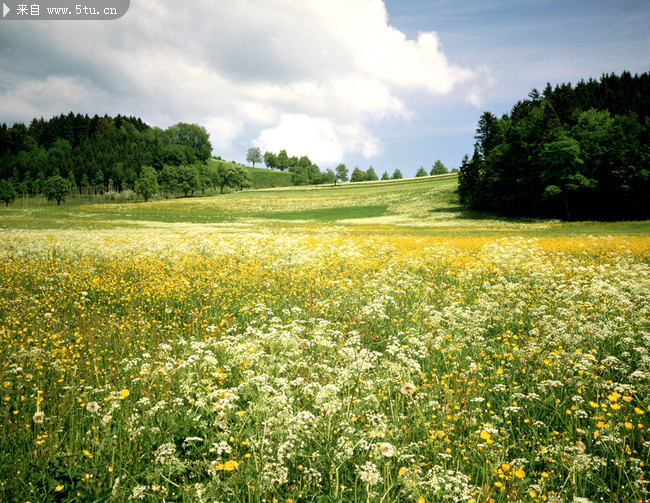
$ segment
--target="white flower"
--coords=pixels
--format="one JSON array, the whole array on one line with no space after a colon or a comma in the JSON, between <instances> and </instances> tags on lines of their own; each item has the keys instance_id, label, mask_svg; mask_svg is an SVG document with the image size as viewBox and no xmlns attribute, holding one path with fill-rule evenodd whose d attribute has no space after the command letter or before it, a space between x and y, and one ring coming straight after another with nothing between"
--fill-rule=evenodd
<instances>
[{"instance_id":1,"label":"white flower","mask_svg":"<svg viewBox=\"0 0 650 503\"><path fill-rule=\"evenodd\" d=\"M44 422L45 416L44 412L40 411L38 411L34 414L33 419L34 423L37 424L41 424Z\"/></svg>"},{"instance_id":2,"label":"white flower","mask_svg":"<svg viewBox=\"0 0 650 503\"><path fill-rule=\"evenodd\" d=\"M395 450L391 443L384 442L384 443L379 444L379 449L382 455L385 457L389 458L394 456L395 452Z\"/></svg>"},{"instance_id":3,"label":"white flower","mask_svg":"<svg viewBox=\"0 0 650 503\"><path fill-rule=\"evenodd\" d=\"M416 390L417 389L415 385L414 384L410 382L406 382L402 387L400 391L401 391L401 393L407 396L409 396L413 394Z\"/></svg>"},{"instance_id":4,"label":"white flower","mask_svg":"<svg viewBox=\"0 0 650 503\"><path fill-rule=\"evenodd\" d=\"M96 413L99 411L100 407L100 405L96 402L89 402L86 406L87 411L91 412L92 413Z\"/></svg>"}]
</instances>

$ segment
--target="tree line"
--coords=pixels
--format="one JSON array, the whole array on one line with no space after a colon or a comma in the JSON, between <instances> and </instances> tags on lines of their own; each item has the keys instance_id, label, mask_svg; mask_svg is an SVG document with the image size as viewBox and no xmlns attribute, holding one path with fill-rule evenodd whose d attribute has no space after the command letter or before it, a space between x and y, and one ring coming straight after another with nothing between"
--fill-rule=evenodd
<instances>
[{"instance_id":1,"label":"tree line","mask_svg":"<svg viewBox=\"0 0 650 503\"><path fill-rule=\"evenodd\" d=\"M254 167L256 163L264 162L265 166L270 169L292 172L292 184L297 185L335 184L339 182L349 182L376 181L380 179L371 165L365 172L357 166L353 169L351 174L345 164L339 164L335 169L327 168L324 172L306 156L289 156L284 148L277 154L267 151L262 154L259 147L250 147L247 152L246 160ZM443 174L449 172L442 162L437 160L429 173L421 166L415 177ZM391 176L385 170L380 180L402 179L403 175L399 169L395 169Z\"/></svg>"},{"instance_id":2,"label":"tree line","mask_svg":"<svg viewBox=\"0 0 650 503\"><path fill-rule=\"evenodd\" d=\"M577 85L563 84L552 87L549 82L542 93L534 89L508 113L499 118L489 112L483 112L478 123L473 156L464 156L459 176L459 193L461 201L473 209L492 211L505 215L573 219L650 218L650 74L634 75L624 71L620 76L605 74L598 80L580 81Z\"/></svg>"},{"instance_id":3,"label":"tree line","mask_svg":"<svg viewBox=\"0 0 650 503\"><path fill-rule=\"evenodd\" d=\"M161 186L168 192L187 192L201 189L209 182L215 186L215 175L206 173L205 164L211 155L212 149L207 131L201 125L179 123L164 129L149 126L139 118L119 116L91 116L71 113L49 119L33 119L29 125L17 123L10 127L3 123L0 129L0 176L2 193L35 194L49 194L55 186L57 195L68 189L90 194L112 191L134 190L144 166L152 167L161 179Z\"/></svg>"}]
</instances>

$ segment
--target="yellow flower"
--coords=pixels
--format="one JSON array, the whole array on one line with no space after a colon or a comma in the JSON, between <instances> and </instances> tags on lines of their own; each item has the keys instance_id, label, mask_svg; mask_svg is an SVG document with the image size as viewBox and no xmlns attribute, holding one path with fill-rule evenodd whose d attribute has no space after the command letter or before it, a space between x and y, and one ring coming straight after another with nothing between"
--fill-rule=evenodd
<instances>
[{"instance_id":1,"label":"yellow flower","mask_svg":"<svg viewBox=\"0 0 650 503\"><path fill-rule=\"evenodd\" d=\"M58 485L55 487L55 491L58 492L62 491L64 489L64 485Z\"/></svg>"},{"instance_id":2,"label":"yellow flower","mask_svg":"<svg viewBox=\"0 0 650 503\"><path fill-rule=\"evenodd\" d=\"M613 403L610 407L611 407L611 409L615 410L619 410L621 407L621 405L617 403Z\"/></svg>"},{"instance_id":3,"label":"yellow flower","mask_svg":"<svg viewBox=\"0 0 650 503\"><path fill-rule=\"evenodd\" d=\"M217 470L232 471L234 471L238 466L238 462L234 460L230 460L225 463L220 463L217 468Z\"/></svg>"},{"instance_id":4,"label":"yellow flower","mask_svg":"<svg viewBox=\"0 0 650 503\"><path fill-rule=\"evenodd\" d=\"M541 474L543 478L548 478L549 476L549 474L548 473L544 471L545 472L541 472L543 473Z\"/></svg>"},{"instance_id":5,"label":"yellow flower","mask_svg":"<svg viewBox=\"0 0 650 503\"><path fill-rule=\"evenodd\" d=\"M537 492L533 489L532 488L529 492L529 495L534 498L537 496Z\"/></svg>"},{"instance_id":6,"label":"yellow flower","mask_svg":"<svg viewBox=\"0 0 650 503\"><path fill-rule=\"evenodd\" d=\"M503 463L501 466L503 472L508 472L510 470L511 466L511 465L507 463Z\"/></svg>"},{"instance_id":7,"label":"yellow flower","mask_svg":"<svg viewBox=\"0 0 650 503\"><path fill-rule=\"evenodd\" d=\"M526 475L523 469L520 468L515 471L515 475L516 477L521 479L522 478Z\"/></svg>"},{"instance_id":8,"label":"yellow flower","mask_svg":"<svg viewBox=\"0 0 650 503\"><path fill-rule=\"evenodd\" d=\"M490 440L491 437L490 433L485 430L482 430L480 434L481 439L486 440Z\"/></svg>"},{"instance_id":9,"label":"yellow flower","mask_svg":"<svg viewBox=\"0 0 650 503\"><path fill-rule=\"evenodd\" d=\"M614 391L614 392L608 395L607 397L610 401L611 402L616 402L621 396L618 392Z\"/></svg>"},{"instance_id":10,"label":"yellow flower","mask_svg":"<svg viewBox=\"0 0 650 503\"><path fill-rule=\"evenodd\" d=\"M403 467L401 467L398 472L400 476L402 476L406 473L406 469Z\"/></svg>"},{"instance_id":11,"label":"yellow flower","mask_svg":"<svg viewBox=\"0 0 650 503\"><path fill-rule=\"evenodd\" d=\"M425 501L426 501L424 497L420 496L418 499L418 503L425 503Z\"/></svg>"},{"instance_id":12,"label":"yellow flower","mask_svg":"<svg viewBox=\"0 0 650 503\"><path fill-rule=\"evenodd\" d=\"M624 424L625 428L630 430L634 428L634 425L631 423L626 421Z\"/></svg>"},{"instance_id":13,"label":"yellow flower","mask_svg":"<svg viewBox=\"0 0 650 503\"><path fill-rule=\"evenodd\" d=\"M589 405L594 408L598 408L599 407L598 403L591 401L590 400Z\"/></svg>"},{"instance_id":14,"label":"yellow flower","mask_svg":"<svg viewBox=\"0 0 650 503\"><path fill-rule=\"evenodd\" d=\"M129 395L130 397L130 391L127 389L123 389L121 390L120 391L120 398L122 399L126 399Z\"/></svg>"},{"instance_id":15,"label":"yellow flower","mask_svg":"<svg viewBox=\"0 0 650 503\"><path fill-rule=\"evenodd\" d=\"M638 407L635 407L635 411L638 415L642 415L646 412L644 411Z\"/></svg>"}]
</instances>

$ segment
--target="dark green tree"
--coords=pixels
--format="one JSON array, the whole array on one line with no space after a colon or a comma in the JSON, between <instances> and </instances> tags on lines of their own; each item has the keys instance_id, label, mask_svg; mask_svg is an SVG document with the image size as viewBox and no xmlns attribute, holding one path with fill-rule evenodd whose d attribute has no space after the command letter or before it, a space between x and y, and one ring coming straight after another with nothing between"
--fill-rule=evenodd
<instances>
[{"instance_id":1,"label":"dark green tree","mask_svg":"<svg viewBox=\"0 0 650 503\"><path fill-rule=\"evenodd\" d=\"M415 177L424 177L428 176L428 174L426 170L423 166L420 166L416 173Z\"/></svg>"},{"instance_id":2,"label":"dark green tree","mask_svg":"<svg viewBox=\"0 0 650 503\"><path fill-rule=\"evenodd\" d=\"M387 171L384 171L381 177L381 180L384 181L391 179Z\"/></svg>"},{"instance_id":3,"label":"dark green tree","mask_svg":"<svg viewBox=\"0 0 650 503\"><path fill-rule=\"evenodd\" d=\"M365 179L368 181L377 181L378 177L372 166L371 166L366 170L365 175Z\"/></svg>"},{"instance_id":4,"label":"dark green tree","mask_svg":"<svg viewBox=\"0 0 650 503\"><path fill-rule=\"evenodd\" d=\"M394 180L399 179L403 179L403 176L400 170L399 169L395 169L393 173L392 178Z\"/></svg>"},{"instance_id":5,"label":"dark green tree","mask_svg":"<svg viewBox=\"0 0 650 503\"><path fill-rule=\"evenodd\" d=\"M43 191L49 202L56 200L58 206L59 204L65 201L71 190L70 182L59 175L55 175L47 178Z\"/></svg>"},{"instance_id":6,"label":"dark green tree","mask_svg":"<svg viewBox=\"0 0 650 503\"><path fill-rule=\"evenodd\" d=\"M158 179L156 170L150 166L143 166L141 173L135 183L135 192L143 197L146 203L150 197L159 191Z\"/></svg>"},{"instance_id":7,"label":"dark green tree","mask_svg":"<svg viewBox=\"0 0 650 503\"><path fill-rule=\"evenodd\" d=\"M353 170L350 179L351 182L361 182L366 180L366 173L357 166Z\"/></svg>"},{"instance_id":8,"label":"dark green tree","mask_svg":"<svg viewBox=\"0 0 650 503\"><path fill-rule=\"evenodd\" d=\"M194 195L194 192L200 188L200 181L198 165L196 164L191 164L189 165L182 165L177 168L177 188L183 192L186 198L189 194Z\"/></svg>"},{"instance_id":9,"label":"dark green tree","mask_svg":"<svg viewBox=\"0 0 650 503\"><path fill-rule=\"evenodd\" d=\"M179 179L178 166L166 165L160 172L158 176L158 180L160 188L165 196L165 197L169 197L175 193L178 188L179 184Z\"/></svg>"},{"instance_id":10,"label":"dark green tree","mask_svg":"<svg viewBox=\"0 0 650 503\"><path fill-rule=\"evenodd\" d=\"M16 190L13 185L9 180L4 179L0 181L0 201L5 203L6 206L14 202L17 196Z\"/></svg>"},{"instance_id":11,"label":"dark green tree","mask_svg":"<svg viewBox=\"0 0 650 503\"><path fill-rule=\"evenodd\" d=\"M264 153L263 158L264 163L268 169L276 169L278 165L278 156L275 154L268 151Z\"/></svg>"},{"instance_id":12,"label":"dark green tree","mask_svg":"<svg viewBox=\"0 0 650 503\"><path fill-rule=\"evenodd\" d=\"M436 160L432 167L432 168L429 174L432 176L446 174L448 173L448 171L444 164L439 160Z\"/></svg>"}]
</instances>

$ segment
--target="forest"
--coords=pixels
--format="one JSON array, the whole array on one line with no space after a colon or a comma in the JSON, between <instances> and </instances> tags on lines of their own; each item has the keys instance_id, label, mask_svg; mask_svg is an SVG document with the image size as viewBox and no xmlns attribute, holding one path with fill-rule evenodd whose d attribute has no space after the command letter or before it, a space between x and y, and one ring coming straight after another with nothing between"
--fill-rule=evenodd
<instances>
[{"instance_id":1,"label":"forest","mask_svg":"<svg viewBox=\"0 0 650 503\"><path fill-rule=\"evenodd\" d=\"M83 193L100 193L111 191L133 190L144 166L152 166L162 175L165 167L168 183L167 188L184 190L184 178L190 178L192 191L202 187L193 183L195 179L200 180L206 161L210 158L212 149L207 132L204 127L194 124L178 123L164 130L147 125L140 118L119 116L113 118L75 114L71 113L46 120L34 118L28 126L18 122L9 128L5 123L0 128L0 179L5 187L9 184L19 194L38 194L45 190L47 180L55 176L67 180L69 187Z\"/></svg>"},{"instance_id":2,"label":"forest","mask_svg":"<svg viewBox=\"0 0 650 503\"><path fill-rule=\"evenodd\" d=\"M592 79L575 84L547 85L543 92L533 89L525 100L518 101L510 113L499 118L487 111L481 115L476 132L474 154L463 159L459 177L459 193L461 201L472 209L512 216L561 218L566 220L593 219L608 220L650 218L650 151L648 147L650 130L650 74L634 75L624 71L620 76L604 74L599 81Z\"/></svg>"}]
</instances>

